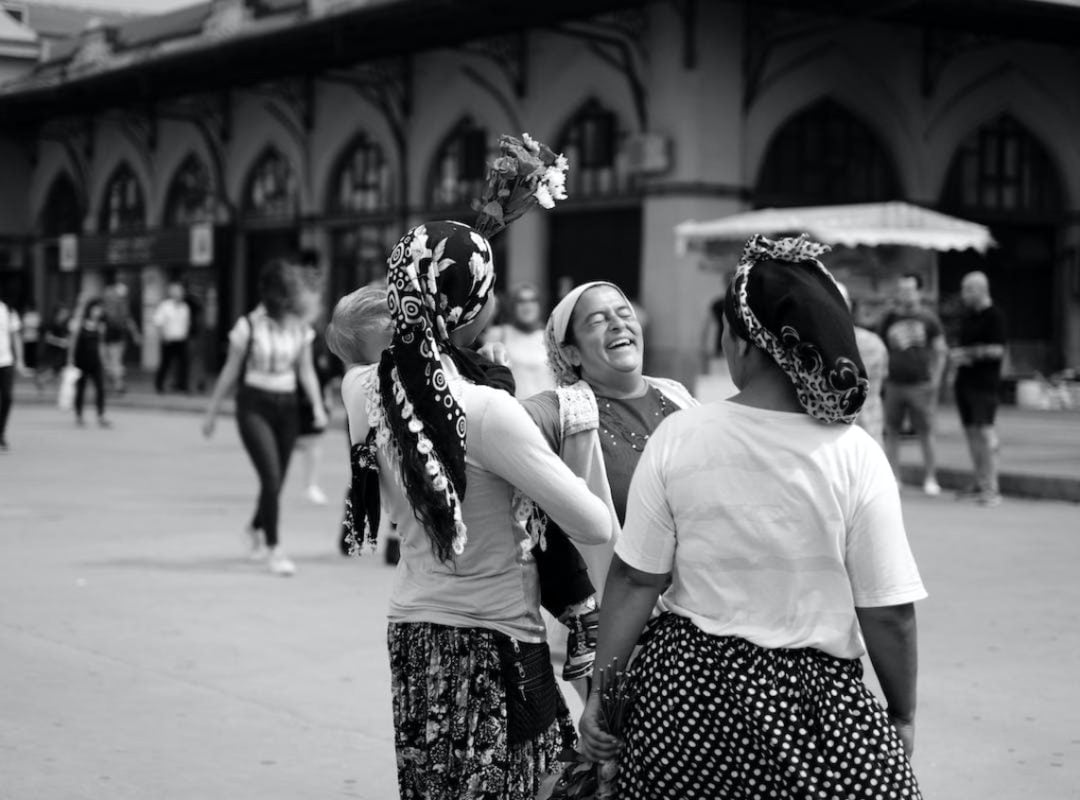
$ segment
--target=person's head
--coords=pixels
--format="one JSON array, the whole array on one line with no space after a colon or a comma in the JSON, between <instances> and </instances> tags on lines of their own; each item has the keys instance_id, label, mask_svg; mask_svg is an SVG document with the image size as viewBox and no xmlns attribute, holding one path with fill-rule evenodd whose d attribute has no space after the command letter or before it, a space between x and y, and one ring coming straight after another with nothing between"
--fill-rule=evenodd
<instances>
[{"instance_id":1,"label":"person's head","mask_svg":"<svg viewBox=\"0 0 1080 800\"><path fill-rule=\"evenodd\" d=\"M560 301L549 317L546 335L549 362L559 385L568 385L583 379L595 388L627 385L640 382L642 378L644 344L642 330L631 302L616 285L605 282L593 282L576 288Z\"/></svg>"},{"instance_id":2,"label":"person's head","mask_svg":"<svg viewBox=\"0 0 1080 800\"><path fill-rule=\"evenodd\" d=\"M921 276L916 273L908 273L900 277L897 281L897 300L901 308L908 310L915 310L921 306L923 281Z\"/></svg>"},{"instance_id":3,"label":"person's head","mask_svg":"<svg viewBox=\"0 0 1080 800\"><path fill-rule=\"evenodd\" d=\"M369 364L377 362L383 350L389 346L394 331L387 302L388 293L385 287L365 286L342 297L335 306L325 333L327 348L347 366L357 364Z\"/></svg>"},{"instance_id":4,"label":"person's head","mask_svg":"<svg viewBox=\"0 0 1080 800\"><path fill-rule=\"evenodd\" d=\"M83 319L96 322L102 319L104 314L104 308L101 298L93 297L87 300L84 305L82 315Z\"/></svg>"},{"instance_id":5,"label":"person's head","mask_svg":"<svg viewBox=\"0 0 1080 800\"><path fill-rule=\"evenodd\" d=\"M851 313L834 279L818 258L829 249L803 236L775 241L756 235L747 242L735 276L725 297L723 347L735 385L742 389L755 380L778 380L778 369L794 388L798 403L804 411L822 422L853 422L867 395L868 381L857 347Z\"/></svg>"},{"instance_id":6,"label":"person's head","mask_svg":"<svg viewBox=\"0 0 1080 800\"><path fill-rule=\"evenodd\" d=\"M185 289L182 283L179 281L174 280L169 283L167 289L167 295L170 299L178 302L183 300L185 296Z\"/></svg>"},{"instance_id":7,"label":"person's head","mask_svg":"<svg viewBox=\"0 0 1080 800\"><path fill-rule=\"evenodd\" d=\"M961 300L966 307L978 310L991 305L991 300L989 282L987 276L982 271L975 271L966 274L963 278L961 284Z\"/></svg>"},{"instance_id":8,"label":"person's head","mask_svg":"<svg viewBox=\"0 0 1080 800\"><path fill-rule=\"evenodd\" d=\"M71 316L71 311L69 307L65 305L59 305L54 311L54 320L62 323L67 321Z\"/></svg>"},{"instance_id":9,"label":"person's head","mask_svg":"<svg viewBox=\"0 0 1080 800\"><path fill-rule=\"evenodd\" d=\"M524 331L531 331L539 328L543 325L539 293L535 286L526 283L515 286L510 293L509 310L509 316L511 324Z\"/></svg>"},{"instance_id":10,"label":"person's head","mask_svg":"<svg viewBox=\"0 0 1080 800\"><path fill-rule=\"evenodd\" d=\"M494 268L491 246L485 237L465 224L439 220L412 228L396 245L388 260L388 306L394 326L391 348L384 351L379 368L381 404L385 420L400 456L400 477L416 517L423 524L437 558L445 561L464 551L467 530L462 518L461 503L466 491L465 456L467 422L465 412L450 389L450 377L443 363L444 355L466 374L470 363L458 348L473 341L489 320L493 310Z\"/></svg>"},{"instance_id":11,"label":"person's head","mask_svg":"<svg viewBox=\"0 0 1080 800\"><path fill-rule=\"evenodd\" d=\"M299 286L296 274L296 266L284 259L273 259L264 265L260 272L258 284L259 299L270 317L279 319L290 313L295 313Z\"/></svg>"}]
</instances>

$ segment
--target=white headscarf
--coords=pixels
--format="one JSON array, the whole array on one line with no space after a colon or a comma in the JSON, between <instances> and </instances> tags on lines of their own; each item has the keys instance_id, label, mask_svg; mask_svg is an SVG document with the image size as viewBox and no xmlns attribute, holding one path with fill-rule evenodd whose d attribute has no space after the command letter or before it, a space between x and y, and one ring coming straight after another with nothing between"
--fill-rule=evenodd
<instances>
[{"instance_id":1,"label":"white headscarf","mask_svg":"<svg viewBox=\"0 0 1080 800\"><path fill-rule=\"evenodd\" d=\"M564 349L564 344L575 307L584 293L593 288L601 286L610 286L620 293L626 301L630 302L621 288L613 283L605 281L593 281L575 287L557 304L550 314L545 331L545 343L549 365L559 386L567 386L576 383L581 379L574 366L567 358Z\"/></svg>"}]
</instances>

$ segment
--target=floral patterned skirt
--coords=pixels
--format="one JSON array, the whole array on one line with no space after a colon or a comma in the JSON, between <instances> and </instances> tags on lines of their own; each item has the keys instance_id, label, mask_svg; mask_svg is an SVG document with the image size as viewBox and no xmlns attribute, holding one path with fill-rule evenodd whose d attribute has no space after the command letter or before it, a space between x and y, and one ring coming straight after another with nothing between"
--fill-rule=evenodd
<instances>
[{"instance_id":1,"label":"floral patterned skirt","mask_svg":"<svg viewBox=\"0 0 1080 800\"><path fill-rule=\"evenodd\" d=\"M390 623L388 631L399 791L402 800L533 800L544 776L558 772L561 766L556 757L563 748L576 745L574 728L564 700L559 694L557 720L543 733L519 746L508 746L505 690L496 632L477 628L459 628L426 623Z\"/></svg>"},{"instance_id":2,"label":"floral patterned skirt","mask_svg":"<svg viewBox=\"0 0 1080 800\"><path fill-rule=\"evenodd\" d=\"M815 649L765 649L737 637L708 635L687 619L668 613L657 619L630 671L636 698L624 729L624 747L620 755L617 794L620 800L714 800L718 798L787 798L794 800L825 798L916 800L922 796L898 735L879 704L863 682L861 661L836 658Z\"/></svg>"}]
</instances>

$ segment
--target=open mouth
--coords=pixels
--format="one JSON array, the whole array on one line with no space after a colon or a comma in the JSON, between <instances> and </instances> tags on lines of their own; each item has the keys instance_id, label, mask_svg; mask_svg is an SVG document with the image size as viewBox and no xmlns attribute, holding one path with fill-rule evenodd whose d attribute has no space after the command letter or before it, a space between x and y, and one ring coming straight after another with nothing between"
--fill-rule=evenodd
<instances>
[{"instance_id":1,"label":"open mouth","mask_svg":"<svg viewBox=\"0 0 1080 800\"><path fill-rule=\"evenodd\" d=\"M622 350L622 349L635 347L634 341L628 337L621 337L614 340L607 345L606 349L612 351Z\"/></svg>"}]
</instances>

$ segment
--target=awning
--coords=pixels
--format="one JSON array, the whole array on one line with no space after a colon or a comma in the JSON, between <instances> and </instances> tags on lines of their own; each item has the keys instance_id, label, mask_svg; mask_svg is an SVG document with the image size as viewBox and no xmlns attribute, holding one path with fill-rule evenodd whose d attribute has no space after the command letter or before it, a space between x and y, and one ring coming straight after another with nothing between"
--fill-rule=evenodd
<instances>
[{"instance_id":1,"label":"awning","mask_svg":"<svg viewBox=\"0 0 1080 800\"><path fill-rule=\"evenodd\" d=\"M939 251L973 249L982 253L995 244L988 227L896 200L895 202L789 208L770 208L741 213L711 221L687 221L676 226L676 250L681 256L689 252L708 252L725 243L740 242L755 234L773 235L807 233L816 241L850 247L888 245L908 246Z\"/></svg>"}]
</instances>

